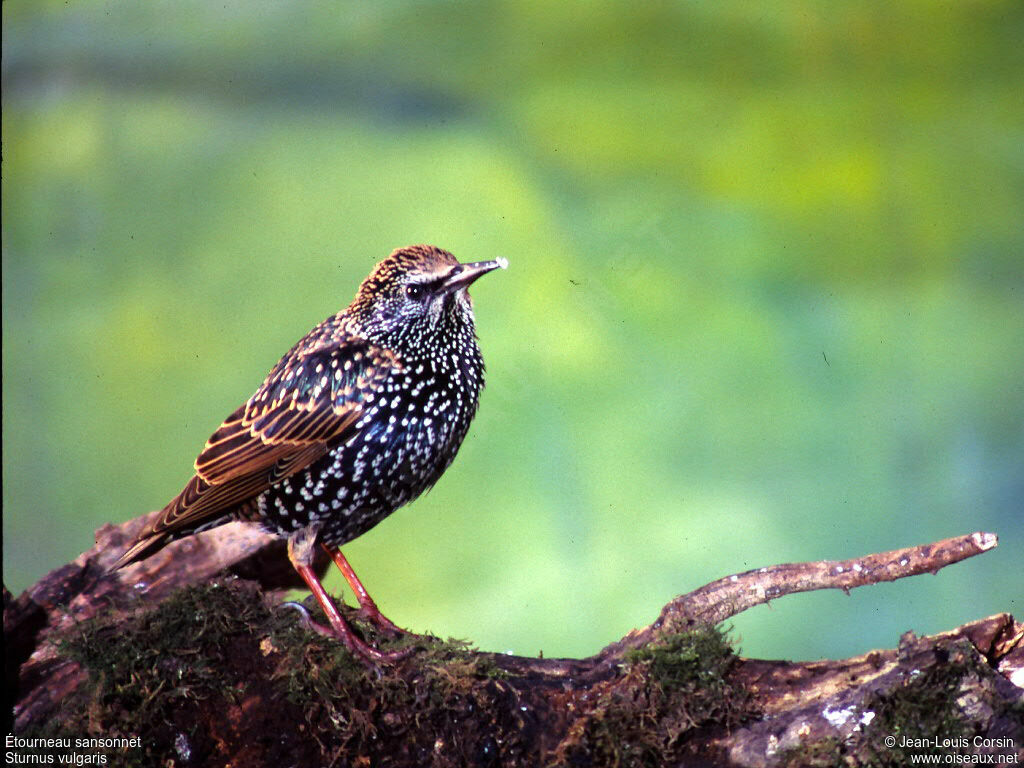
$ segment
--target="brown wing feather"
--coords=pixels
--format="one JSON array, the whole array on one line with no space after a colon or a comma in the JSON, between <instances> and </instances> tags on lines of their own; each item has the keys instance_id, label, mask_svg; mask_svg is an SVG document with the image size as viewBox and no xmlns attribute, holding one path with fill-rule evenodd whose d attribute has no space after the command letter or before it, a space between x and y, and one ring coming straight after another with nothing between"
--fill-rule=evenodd
<instances>
[{"instance_id":1,"label":"brown wing feather","mask_svg":"<svg viewBox=\"0 0 1024 768\"><path fill-rule=\"evenodd\" d=\"M348 437L362 413L364 400L390 373L401 367L395 356L360 339L344 336L332 327L330 335L321 325L287 354L270 373L261 387L246 403L229 416L209 440L195 462L196 474L115 564L115 569L153 553L171 540L218 521L283 478L300 471L324 455L332 445Z\"/></svg>"}]
</instances>

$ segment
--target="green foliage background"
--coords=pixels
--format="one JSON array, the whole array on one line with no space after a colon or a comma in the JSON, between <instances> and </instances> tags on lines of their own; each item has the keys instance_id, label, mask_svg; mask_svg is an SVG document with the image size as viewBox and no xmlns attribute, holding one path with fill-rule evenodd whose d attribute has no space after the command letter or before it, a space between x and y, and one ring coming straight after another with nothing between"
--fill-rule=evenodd
<instances>
[{"instance_id":1,"label":"green foliage background","mask_svg":"<svg viewBox=\"0 0 1024 768\"><path fill-rule=\"evenodd\" d=\"M536 2L228 3L38 2L3 3L3 312L4 582L16 592L91 545L94 528L160 507L181 488L206 437L255 387L282 352L315 323L346 304L371 266L397 245L435 242L467 261L506 255L512 266L474 286L479 332L490 372L479 416L458 460L434 491L346 549L385 612L403 626L471 639L484 648L550 655L585 654L651 620L670 597L729 573L779 562L850 557L982 529L1002 535L998 551L930 576L858 591L791 597L736 619L744 653L812 658L893 646L902 631L934 632L1002 610L1021 612L1024 491L1024 5L1017 2Z\"/></svg>"}]
</instances>

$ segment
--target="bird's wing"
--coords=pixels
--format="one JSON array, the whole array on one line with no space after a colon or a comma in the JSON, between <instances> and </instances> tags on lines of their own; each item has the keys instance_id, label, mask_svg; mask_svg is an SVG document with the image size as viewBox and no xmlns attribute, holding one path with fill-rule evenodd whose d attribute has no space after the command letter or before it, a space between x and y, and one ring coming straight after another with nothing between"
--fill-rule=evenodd
<instances>
[{"instance_id":1,"label":"bird's wing","mask_svg":"<svg viewBox=\"0 0 1024 768\"><path fill-rule=\"evenodd\" d=\"M117 568L148 555L181 533L193 531L220 519L242 503L258 495L278 481L301 470L324 455L330 447L354 434L355 426L366 407L372 403L381 383L402 365L393 354L357 337L329 338L299 343L278 363L255 394L223 422L195 461L195 474L181 492L139 536L114 567Z\"/></svg>"}]
</instances>

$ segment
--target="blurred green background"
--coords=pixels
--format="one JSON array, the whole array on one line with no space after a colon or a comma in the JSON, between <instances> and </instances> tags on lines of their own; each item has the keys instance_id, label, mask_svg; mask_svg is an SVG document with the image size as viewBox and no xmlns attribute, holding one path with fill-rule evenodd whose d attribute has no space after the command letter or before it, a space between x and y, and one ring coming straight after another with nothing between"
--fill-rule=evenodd
<instances>
[{"instance_id":1,"label":"blurred green background","mask_svg":"<svg viewBox=\"0 0 1024 768\"><path fill-rule=\"evenodd\" d=\"M818 658L894 646L902 631L935 632L1000 611L1024 612L1024 96L1024 4L1017 2L651 2L136 3L7 1L3 5L3 355L4 581L15 593L91 545L94 528L160 507L181 488L206 437L256 387L281 354L315 323L347 304L372 265L396 246L429 241L467 261L507 256L512 266L473 288L489 378L479 415L456 463L433 491L345 549L385 612L402 626L470 639L483 648L549 656L586 654L653 618L669 598L727 574L780 562L852 557L983 529L1001 534L997 551L931 575L855 591L792 596L735 619L735 635L747 655Z\"/></svg>"}]
</instances>

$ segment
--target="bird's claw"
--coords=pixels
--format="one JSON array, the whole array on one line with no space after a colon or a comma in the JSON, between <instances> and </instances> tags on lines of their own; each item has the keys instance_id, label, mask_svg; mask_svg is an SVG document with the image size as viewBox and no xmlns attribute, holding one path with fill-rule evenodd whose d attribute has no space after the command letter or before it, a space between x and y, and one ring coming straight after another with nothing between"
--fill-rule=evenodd
<instances>
[{"instance_id":1,"label":"bird's claw","mask_svg":"<svg viewBox=\"0 0 1024 768\"><path fill-rule=\"evenodd\" d=\"M304 605L296 601L287 601L282 603L281 607L293 609L299 613L301 623L307 628L325 637L343 642L350 652L372 668L376 669L376 662L393 663L405 659L415 651L416 646L410 646L392 651L385 652L373 647L354 635L339 634L332 627L321 624L313 620L309 611ZM397 635L408 634L396 626L392 625ZM391 634L387 628L381 627L382 633Z\"/></svg>"}]
</instances>

